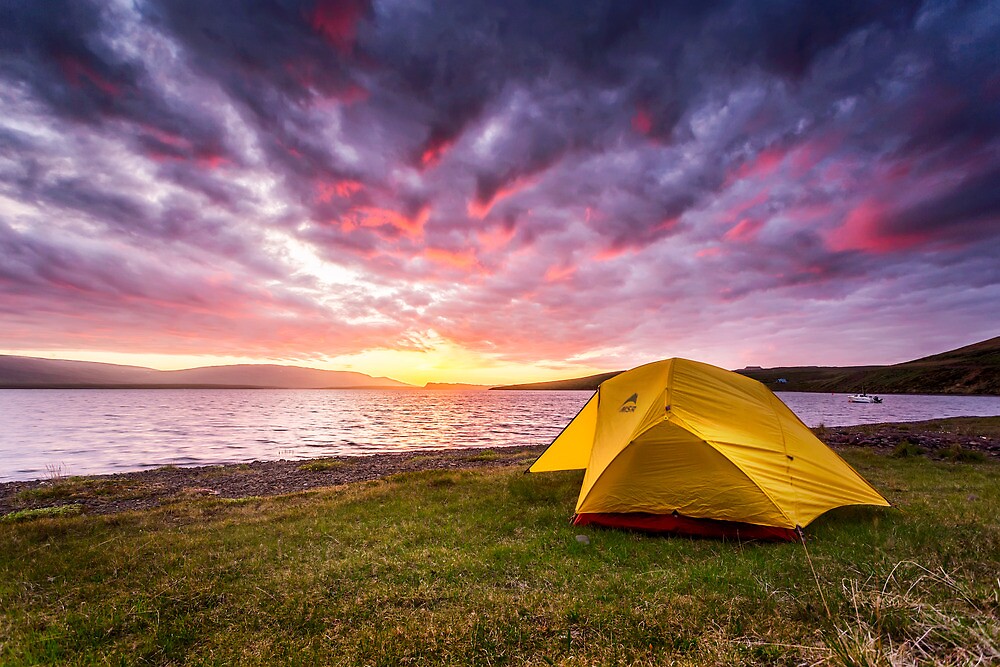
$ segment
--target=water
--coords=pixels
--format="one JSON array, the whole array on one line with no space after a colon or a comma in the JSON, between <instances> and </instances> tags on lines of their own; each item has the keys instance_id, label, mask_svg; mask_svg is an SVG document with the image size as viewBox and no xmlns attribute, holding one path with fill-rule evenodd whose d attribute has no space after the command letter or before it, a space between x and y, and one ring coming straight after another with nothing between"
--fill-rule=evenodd
<instances>
[{"instance_id":1,"label":"water","mask_svg":"<svg viewBox=\"0 0 1000 667\"><path fill-rule=\"evenodd\" d=\"M138 470L165 465L195 465L448 448L549 444L589 398L589 392L485 392L373 390L176 390L0 390L0 482L63 475L83 475ZM1000 397L903 396L885 395L883 404L849 404L844 394L778 393L808 426L919 420L962 415L1000 415Z\"/></svg>"}]
</instances>

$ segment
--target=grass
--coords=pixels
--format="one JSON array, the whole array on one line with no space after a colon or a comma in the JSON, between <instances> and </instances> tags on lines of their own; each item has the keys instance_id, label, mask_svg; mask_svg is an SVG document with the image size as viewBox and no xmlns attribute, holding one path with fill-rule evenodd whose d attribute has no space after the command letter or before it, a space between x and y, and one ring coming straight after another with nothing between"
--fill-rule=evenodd
<instances>
[{"instance_id":1,"label":"grass","mask_svg":"<svg viewBox=\"0 0 1000 667\"><path fill-rule=\"evenodd\" d=\"M297 466L299 470L311 472L322 472L343 469L349 466L349 462L340 460L318 459Z\"/></svg>"},{"instance_id":2,"label":"grass","mask_svg":"<svg viewBox=\"0 0 1000 667\"><path fill-rule=\"evenodd\" d=\"M122 500L139 498L155 494L159 490L155 483L111 477L95 478L77 477L54 478L43 485L16 493L15 499L21 501L41 501L74 499L98 496Z\"/></svg>"},{"instance_id":3,"label":"grass","mask_svg":"<svg viewBox=\"0 0 1000 667\"><path fill-rule=\"evenodd\" d=\"M905 440L898 443L893 449L892 456L896 458L903 458L919 456L925 453L925 449L907 440Z\"/></svg>"},{"instance_id":4,"label":"grass","mask_svg":"<svg viewBox=\"0 0 1000 667\"><path fill-rule=\"evenodd\" d=\"M75 516L82 512L82 504L69 504L67 505L21 510L8 513L0 516L0 522L16 522L27 521L35 519L56 517L63 516Z\"/></svg>"},{"instance_id":5,"label":"grass","mask_svg":"<svg viewBox=\"0 0 1000 667\"><path fill-rule=\"evenodd\" d=\"M0 664L298 664L397 665L430 663L494 665L687 664L976 664L999 660L1000 489L997 462L956 462L848 451L847 459L895 503L898 509L846 508L829 513L809 526L808 554L799 544L757 544L642 536L634 533L572 527L568 522L580 484L580 473L524 475L520 466L487 471L435 470L275 498L189 498L155 510L106 516L45 517L0 524Z\"/></svg>"},{"instance_id":6,"label":"grass","mask_svg":"<svg viewBox=\"0 0 1000 667\"><path fill-rule=\"evenodd\" d=\"M941 452L941 456L946 459L955 462L981 462L985 461L985 455L981 452L969 449L956 444L955 443Z\"/></svg>"},{"instance_id":7,"label":"grass","mask_svg":"<svg viewBox=\"0 0 1000 667\"><path fill-rule=\"evenodd\" d=\"M493 450L482 450L475 453L468 457L468 461L492 461L501 459L502 455L498 452Z\"/></svg>"}]
</instances>

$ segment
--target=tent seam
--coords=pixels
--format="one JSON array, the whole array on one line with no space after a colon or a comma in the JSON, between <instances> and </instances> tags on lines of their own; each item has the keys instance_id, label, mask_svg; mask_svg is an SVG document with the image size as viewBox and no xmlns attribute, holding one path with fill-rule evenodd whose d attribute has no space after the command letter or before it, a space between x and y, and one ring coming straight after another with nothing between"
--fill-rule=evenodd
<instances>
[{"instance_id":1,"label":"tent seam","mask_svg":"<svg viewBox=\"0 0 1000 667\"><path fill-rule=\"evenodd\" d=\"M635 440L653 428L668 420L664 412L661 413L659 418L647 425L644 429L635 431L630 438L629 446ZM672 384L676 358L672 358L668 360L669 366L667 381L665 387L665 391L670 391ZM650 407L643 419L644 422L653 411L656 407L655 401Z\"/></svg>"},{"instance_id":2,"label":"tent seam","mask_svg":"<svg viewBox=\"0 0 1000 667\"><path fill-rule=\"evenodd\" d=\"M666 417L662 415L659 419L648 425L640 431L633 431L629 438L628 444L619 451L615 458L623 451L632 445L636 439L640 437L654 427L666 421ZM674 358L668 360L669 368L667 382L668 387L673 378ZM601 472L590 486L591 491L607 470L607 465ZM643 417L642 423L655 408L655 401ZM601 386L599 385L597 394L598 396L598 416L600 413L600 392ZM651 362L639 367L650 366L663 362ZM579 507L583 499L581 488L581 496L578 498L577 507ZM591 452L591 460L585 470L589 470L593 456L593 449ZM595 445L597 440L597 434L595 429ZM590 491L586 494L589 498Z\"/></svg>"},{"instance_id":3,"label":"tent seam","mask_svg":"<svg viewBox=\"0 0 1000 667\"><path fill-rule=\"evenodd\" d=\"M617 459L619 455L634 444L634 440L630 440L629 443L618 452L608 465L605 465L599 475L595 478L588 491L585 497L581 495L578 499L574 512L574 513L579 514L579 510L583 503L589 496L598 483L603 477L612 463Z\"/></svg>"},{"instance_id":4,"label":"tent seam","mask_svg":"<svg viewBox=\"0 0 1000 667\"><path fill-rule=\"evenodd\" d=\"M794 525L798 523L793 521L762 485L736 462L729 458L724 452L719 449L714 442L704 437L698 429L692 426L685 420L675 414L673 417L684 424L684 428L686 428L727 460L757 488L761 491L761 492L778 512L783 517Z\"/></svg>"},{"instance_id":5,"label":"tent seam","mask_svg":"<svg viewBox=\"0 0 1000 667\"><path fill-rule=\"evenodd\" d=\"M603 469L590 486L590 489L587 493L587 498L607 471L612 463L626 450L633 446L636 440L650 430L668 420L662 417L660 420L653 423L646 428L632 436L626 446L619 451ZM579 508L583 498L578 498L577 508Z\"/></svg>"}]
</instances>

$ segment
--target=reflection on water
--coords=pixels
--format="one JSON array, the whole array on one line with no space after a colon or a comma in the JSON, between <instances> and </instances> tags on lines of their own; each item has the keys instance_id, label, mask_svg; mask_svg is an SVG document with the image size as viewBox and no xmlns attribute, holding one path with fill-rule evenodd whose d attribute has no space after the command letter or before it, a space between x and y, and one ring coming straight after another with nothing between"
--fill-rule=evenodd
<instances>
[{"instance_id":1,"label":"reflection on water","mask_svg":"<svg viewBox=\"0 0 1000 667\"><path fill-rule=\"evenodd\" d=\"M320 456L466 447L548 444L590 397L588 392L481 392L400 390L175 390L0 390L0 481L43 478L57 470L64 475L107 473L169 465L198 465L273 459L300 459ZM1000 415L1000 397L885 396L883 405L847 403L846 395L783 393L777 394L810 426L917 420L958 415Z\"/></svg>"}]
</instances>

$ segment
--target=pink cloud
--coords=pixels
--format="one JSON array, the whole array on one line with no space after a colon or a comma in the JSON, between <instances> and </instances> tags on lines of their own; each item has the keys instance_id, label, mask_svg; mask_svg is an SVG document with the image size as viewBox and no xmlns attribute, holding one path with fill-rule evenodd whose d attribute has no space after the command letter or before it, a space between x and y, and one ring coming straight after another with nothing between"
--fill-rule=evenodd
<instances>
[{"instance_id":1,"label":"pink cloud","mask_svg":"<svg viewBox=\"0 0 1000 667\"><path fill-rule=\"evenodd\" d=\"M496 251L508 245L513 238L516 231L513 226L503 226L490 229L476 230L476 237L479 247L488 252Z\"/></svg>"},{"instance_id":2,"label":"pink cloud","mask_svg":"<svg viewBox=\"0 0 1000 667\"><path fill-rule=\"evenodd\" d=\"M231 164L229 158L217 152L209 151L199 151L195 157L197 163L203 167L209 169L217 169L226 165Z\"/></svg>"},{"instance_id":3,"label":"pink cloud","mask_svg":"<svg viewBox=\"0 0 1000 667\"><path fill-rule=\"evenodd\" d=\"M747 212L756 207L766 202L770 197L770 188L765 186L752 197L735 203L721 213L719 217L726 222L739 220L744 217Z\"/></svg>"},{"instance_id":4,"label":"pink cloud","mask_svg":"<svg viewBox=\"0 0 1000 667\"><path fill-rule=\"evenodd\" d=\"M672 230L676 228L680 221L680 216L673 216L671 217L665 218L653 227L653 232L663 232Z\"/></svg>"},{"instance_id":5,"label":"pink cloud","mask_svg":"<svg viewBox=\"0 0 1000 667\"><path fill-rule=\"evenodd\" d=\"M363 15L364 9L361 3L356 0L319 0L309 17L310 26L319 33L343 53L350 53L353 49L356 37L357 24Z\"/></svg>"},{"instance_id":6,"label":"pink cloud","mask_svg":"<svg viewBox=\"0 0 1000 667\"><path fill-rule=\"evenodd\" d=\"M652 118L646 105L638 105L631 121L632 128L637 132L644 135L649 135L652 129Z\"/></svg>"},{"instance_id":7,"label":"pink cloud","mask_svg":"<svg viewBox=\"0 0 1000 667\"><path fill-rule=\"evenodd\" d=\"M67 81L73 86L79 88L85 83L90 84L109 96L116 97L122 92L120 86L100 75L95 69L74 56L68 55L61 55L56 59Z\"/></svg>"},{"instance_id":8,"label":"pink cloud","mask_svg":"<svg viewBox=\"0 0 1000 667\"><path fill-rule=\"evenodd\" d=\"M421 165L425 168L433 167L439 162L451 147L454 141L453 139L430 139L426 144L420 158Z\"/></svg>"},{"instance_id":9,"label":"pink cloud","mask_svg":"<svg viewBox=\"0 0 1000 667\"><path fill-rule=\"evenodd\" d=\"M482 220L487 216L496 204L520 192L533 186L537 183L538 178L531 176L523 176L514 180L503 187L499 188L490 198L484 201L477 198L470 200L467 207L467 212L471 217Z\"/></svg>"},{"instance_id":10,"label":"pink cloud","mask_svg":"<svg viewBox=\"0 0 1000 667\"><path fill-rule=\"evenodd\" d=\"M363 189L363 185L359 181L348 179L329 182L323 182L317 183L317 188L318 192L317 199L322 202L330 202L334 196L341 198L347 198Z\"/></svg>"},{"instance_id":11,"label":"pink cloud","mask_svg":"<svg viewBox=\"0 0 1000 667\"><path fill-rule=\"evenodd\" d=\"M627 252L631 250L631 248L627 246L613 246L601 250L592 256L592 260L599 262L606 262L617 258L623 255Z\"/></svg>"},{"instance_id":12,"label":"pink cloud","mask_svg":"<svg viewBox=\"0 0 1000 667\"><path fill-rule=\"evenodd\" d=\"M430 207L425 204L415 215L408 217L396 211L390 209L371 206L363 206L355 208L341 218L338 223L341 229L348 232L358 228L374 228L377 232L379 228L390 228L411 238L417 238L422 236L424 228L430 216Z\"/></svg>"},{"instance_id":13,"label":"pink cloud","mask_svg":"<svg viewBox=\"0 0 1000 667\"><path fill-rule=\"evenodd\" d=\"M737 224L732 227L724 234L723 239L729 241L751 242L755 239L759 230L763 227L763 222L757 219L747 218L743 218Z\"/></svg>"},{"instance_id":14,"label":"pink cloud","mask_svg":"<svg viewBox=\"0 0 1000 667\"><path fill-rule=\"evenodd\" d=\"M779 168L787 153L781 148L771 148L759 152L750 162L745 162L728 175L724 187L728 187L739 180L748 180L761 179L771 175Z\"/></svg>"},{"instance_id":15,"label":"pink cloud","mask_svg":"<svg viewBox=\"0 0 1000 667\"><path fill-rule=\"evenodd\" d=\"M550 283L563 282L574 276L577 270L575 266L569 265L556 265L548 268L544 275L544 281Z\"/></svg>"},{"instance_id":16,"label":"pink cloud","mask_svg":"<svg viewBox=\"0 0 1000 667\"><path fill-rule=\"evenodd\" d=\"M475 252L471 249L457 251L431 247L424 250L423 256L430 261L442 265L458 269L466 270L470 270L478 265L478 261Z\"/></svg>"},{"instance_id":17,"label":"pink cloud","mask_svg":"<svg viewBox=\"0 0 1000 667\"><path fill-rule=\"evenodd\" d=\"M821 161L832 154L839 145L839 140L833 135L825 136L808 140L798 145L789 152L790 158L790 164L796 177L802 178Z\"/></svg>"},{"instance_id":18,"label":"pink cloud","mask_svg":"<svg viewBox=\"0 0 1000 667\"><path fill-rule=\"evenodd\" d=\"M889 212L884 204L870 197L854 207L846 216L843 224L827 234L827 242L830 248L835 251L858 250L871 253L882 254L904 250L926 241L930 238L927 233L903 233L893 232L888 228Z\"/></svg>"}]
</instances>

